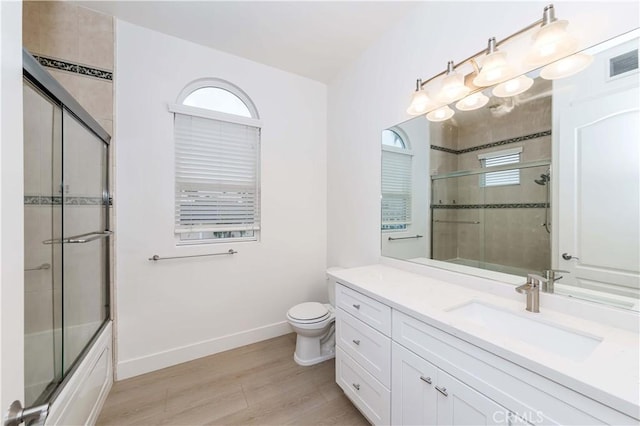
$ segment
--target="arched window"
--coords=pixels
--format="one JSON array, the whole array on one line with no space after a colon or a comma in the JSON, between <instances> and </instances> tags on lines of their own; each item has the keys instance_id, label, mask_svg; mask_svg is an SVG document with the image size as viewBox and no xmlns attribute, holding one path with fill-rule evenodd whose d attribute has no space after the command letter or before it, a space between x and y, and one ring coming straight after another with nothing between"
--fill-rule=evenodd
<instances>
[{"instance_id":1,"label":"arched window","mask_svg":"<svg viewBox=\"0 0 640 426\"><path fill-rule=\"evenodd\" d=\"M217 79L201 79L193 82L186 86L177 97L177 103L168 107L174 115L175 165L175 231L180 244L215 242L235 240L257 240L260 227L260 187L259 180L260 134L261 126L257 109L247 94L232 83Z\"/></svg>"},{"instance_id":2,"label":"arched window","mask_svg":"<svg viewBox=\"0 0 640 426\"><path fill-rule=\"evenodd\" d=\"M382 186L381 227L382 231L406 231L411 222L412 210L412 155L408 139L402 130L393 128L382 131L382 177L381 182Z\"/></svg>"}]
</instances>

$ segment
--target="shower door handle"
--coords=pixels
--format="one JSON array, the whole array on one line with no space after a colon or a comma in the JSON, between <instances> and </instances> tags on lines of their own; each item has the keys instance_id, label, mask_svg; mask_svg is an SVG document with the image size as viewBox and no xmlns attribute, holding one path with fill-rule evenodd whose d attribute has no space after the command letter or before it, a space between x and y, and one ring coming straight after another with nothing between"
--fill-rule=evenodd
<instances>
[{"instance_id":1,"label":"shower door handle","mask_svg":"<svg viewBox=\"0 0 640 426\"><path fill-rule=\"evenodd\" d=\"M85 243L93 241L99 239L107 237L113 234L113 231L106 231L92 232L69 237L61 239L51 239L43 241L43 244L70 244Z\"/></svg>"},{"instance_id":2,"label":"shower door handle","mask_svg":"<svg viewBox=\"0 0 640 426\"><path fill-rule=\"evenodd\" d=\"M3 426L16 426L22 423L29 423L29 425L39 426L44 425L49 409L49 402L41 405L24 408L19 400L15 400L10 406L3 421Z\"/></svg>"}]
</instances>

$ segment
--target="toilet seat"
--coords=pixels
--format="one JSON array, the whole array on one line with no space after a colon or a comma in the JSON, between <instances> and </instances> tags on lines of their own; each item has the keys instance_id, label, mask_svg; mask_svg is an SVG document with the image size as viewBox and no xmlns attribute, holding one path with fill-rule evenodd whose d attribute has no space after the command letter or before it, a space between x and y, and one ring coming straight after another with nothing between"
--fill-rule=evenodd
<instances>
[{"instance_id":1,"label":"toilet seat","mask_svg":"<svg viewBox=\"0 0 640 426\"><path fill-rule=\"evenodd\" d=\"M325 321L331 314L325 305L317 302L306 302L293 306L287 313L287 317L292 321L301 324L310 324Z\"/></svg>"}]
</instances>

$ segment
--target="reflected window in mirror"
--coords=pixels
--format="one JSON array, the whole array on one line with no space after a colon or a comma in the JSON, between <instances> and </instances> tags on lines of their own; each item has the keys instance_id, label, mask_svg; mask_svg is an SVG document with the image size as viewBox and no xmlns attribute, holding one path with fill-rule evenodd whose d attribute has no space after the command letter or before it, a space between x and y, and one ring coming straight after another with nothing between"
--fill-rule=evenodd
<instances>
[{"instance_id":1,"label":"reflected window in mirror","mask_svg":"<svg viewBox=\"0 0 640 426\"><path fill-rule=\"evenodd\" d=\"M412 200L412 156L408 139L402 137L401 132L390 129L382 131L382 219L381 230L386 232L405 231L411 222Z\"/></svg>"},{"instance_id":2,"label":"reflected window in mirror","mask_svg":"<svg viewBox=\"0 0 640 426\"><path fill-rule=\"evenodd\" d=\"M504 165L520 163L521 159L522 147L509 150L504 150L483 154L479 154L478 158L483 168L490 168ZM509 185L520 185L520 169L512 169L493 172L484 173L480 175L480 187L504 186Z\"/></svg>"}]
</instances>

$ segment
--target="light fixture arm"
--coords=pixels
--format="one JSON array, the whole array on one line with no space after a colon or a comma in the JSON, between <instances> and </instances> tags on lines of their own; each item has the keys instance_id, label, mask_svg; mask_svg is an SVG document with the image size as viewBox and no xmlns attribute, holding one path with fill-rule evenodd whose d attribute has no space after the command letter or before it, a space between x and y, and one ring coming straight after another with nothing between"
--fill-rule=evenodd
<instances>
[{"instance_id":1,"label":"light fixture arm","mask_svg":"<svg viewBox=\"0 0 640 426\"><path fill-rule=\"evenodd\" d=\"M521 35L529 31L534 28L545 24L545 20L549 19L553 21L556 20L554 8L552 4L548 5L544 10L543 18L539 19L531 24L512 34L499 41L496 40L493 48L496 49L501 45L512 39ZM467 62L474 60L480 56L486 54L488 49L484 49L452 65L454 69ZM432 81L444 75L448 74L448 69L428 79L424 80L421 79L421 87L423 87ZM495 40L495 37L491 38Z\"/></svg>"}]
</instances>

